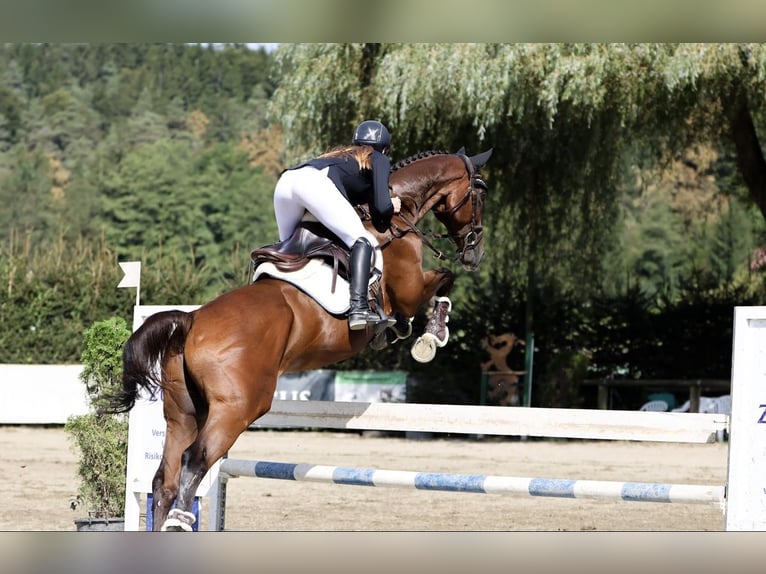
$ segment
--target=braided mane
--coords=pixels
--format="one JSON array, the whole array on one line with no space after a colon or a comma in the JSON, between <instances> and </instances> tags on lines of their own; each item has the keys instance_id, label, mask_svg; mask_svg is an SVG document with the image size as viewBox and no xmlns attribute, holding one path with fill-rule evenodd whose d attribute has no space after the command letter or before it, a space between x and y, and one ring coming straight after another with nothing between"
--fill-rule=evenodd
<instances>
[{"instance_id":1,"label":"braided mane","mask_svg":"<svg viewBox=\"0 0 766 574\"><path fill-rule=\"evenodd\" d=\"M437 150L430 150L421 152L398 161L391 168L391 173L410 164L416 161L437 155L452 155L452 153L447 151Z\"/></svg>"}]
</instances>

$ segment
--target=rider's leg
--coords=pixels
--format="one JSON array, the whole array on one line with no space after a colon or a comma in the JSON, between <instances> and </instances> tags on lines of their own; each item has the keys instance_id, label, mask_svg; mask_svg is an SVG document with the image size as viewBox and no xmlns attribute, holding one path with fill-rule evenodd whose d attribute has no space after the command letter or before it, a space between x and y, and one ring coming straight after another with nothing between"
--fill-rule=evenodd
<instances>
[{"instance_id":1,"label":"rider's leg","mask_svg":"<svg viewBox=\"0 0 766 574\"><path fill-rule=\"evenodd\" d=\"M302 170L286 170L280 177L276 185L273 198L273 203L280 242L288 239L293 233L301 221L307 208L301 198L300 189L311 186L312 180L310 172Z\"/></svg>"},{"instance_id":2,"label":"rider's leg","mask_svg":"<svg viewBox=\"0 0 766 574\"><path fill-rule=\"evenodd\" d=\"M361 237L356 240L352 248L350 260L350 295L349 328L353 330L359 330L382 323L384 319L379 314L372 311L369 306L368 299L369 278L373 249L367 238Z\"/></svg>"}]
</instances>

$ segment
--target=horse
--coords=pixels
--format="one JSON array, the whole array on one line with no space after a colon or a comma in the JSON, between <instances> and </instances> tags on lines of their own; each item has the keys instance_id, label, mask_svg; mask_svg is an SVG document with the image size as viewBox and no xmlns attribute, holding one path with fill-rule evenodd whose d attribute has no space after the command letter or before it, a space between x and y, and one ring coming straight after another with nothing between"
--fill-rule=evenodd
<instances>
[{"instance_id":1,"label":"horse","mask_svg":"<svg viewBox=\"0 0 766 574\"><path fill-rule=\"evenodd\" d=\"M142 392L163 393L163 413L167 425L162 457L152 482L153 530L191 531L195 518L191 510L197 488L210 467L227 452L241 433L270 409L280 374L319 368L352 357L381 335L372 329L350 331L346 317L331 315L305 292L288 282L268 276L226 292L190 313L173 309L152 315L129 337L123 348L122 388L103 411L117 413L130 411ZM462 149L456 153L429 151L405 159L393 165L389 180L393 194L401 198L402 208L382 234L361 214L367 229L377 237L384 264L380 285L385 312L398 318L411 318L428 302L435 304L426 330L431 329L431 343L444 344L444 321L451 305L447 296L454 283L454 273L445 267L423 271L423 246L431 244L416 224L431 211L447 231L457 249L456 256L466 270L476 270L484 254L482 215L487 187L479 171L491 155L492 149L469 158Z\"/></svg>"}]
</instances>

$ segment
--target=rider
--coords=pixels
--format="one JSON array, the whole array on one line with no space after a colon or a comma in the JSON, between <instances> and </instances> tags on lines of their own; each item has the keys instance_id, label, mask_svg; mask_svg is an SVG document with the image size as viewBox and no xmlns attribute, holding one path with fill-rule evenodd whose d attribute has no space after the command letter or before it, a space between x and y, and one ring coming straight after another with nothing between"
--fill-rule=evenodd
<instances>
[{"instance_id":1,"label":"rider","mask_svg":"<svg viewBox=\"0 0 766 574\"><path fill-rule=\"evenodd\" d=\"M373 225L380 233L388 229L393 214L400 212L401 200L390 195L389 182L390 163L388 156L391 138L386 127L379 121L367 120L360 123L355 130L351 146L339 147L315 158L283 171L275 188L274 205L280 242L290 237L307 211L339 237L351 251L350 264L350 308L348 317L350 330L359 330L385 322L386 318L371 311L368 301L368 282L377 244L375 237L367 231L353 206L368 202Z\"/></svg>"}]
</instances>

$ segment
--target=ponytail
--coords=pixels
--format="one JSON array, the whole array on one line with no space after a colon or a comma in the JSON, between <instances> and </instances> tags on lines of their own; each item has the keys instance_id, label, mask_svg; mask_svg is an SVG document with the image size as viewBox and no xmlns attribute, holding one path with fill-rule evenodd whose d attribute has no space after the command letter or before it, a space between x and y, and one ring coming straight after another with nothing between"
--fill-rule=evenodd
<instances>
[{"instance_id":1,"label":"ponytail","mask_svg":"<svg viewBox=\"0 0 766 574\"><path fill-rule=\"evenodd\" d=\"M374 150L370 145L357 145L355 146L344 146L335 148L319 156L320 158L335 157L345 157L343 158L353 157L360 167L360 169L371 169L371 157Z\"/></svg>"}]
</instances>

